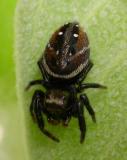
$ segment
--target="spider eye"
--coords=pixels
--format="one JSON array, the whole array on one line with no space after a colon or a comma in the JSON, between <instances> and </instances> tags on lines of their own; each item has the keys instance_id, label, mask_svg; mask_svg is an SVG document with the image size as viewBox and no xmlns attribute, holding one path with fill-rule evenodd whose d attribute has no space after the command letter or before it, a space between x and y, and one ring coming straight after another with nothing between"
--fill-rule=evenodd
<instances>
[{"instance_id":1,"label":"spider eye","mask_svg":"<svg viewBox=\"0 0 127 160\"><path fill-rule=\"evenodd\" d=\"M74 33L73 35L76 39L78 36L78 34Z\"/></svg>"},{"instance_id":2,"label":"spider eye","mask_svg":"<svg viewBox=\"0 0 127 160\"><path fill-rule=\"evenodd\" d=\"M63 35L63 32L61 31L57 34L59 35Z\"/></svg>"}]
</instances>

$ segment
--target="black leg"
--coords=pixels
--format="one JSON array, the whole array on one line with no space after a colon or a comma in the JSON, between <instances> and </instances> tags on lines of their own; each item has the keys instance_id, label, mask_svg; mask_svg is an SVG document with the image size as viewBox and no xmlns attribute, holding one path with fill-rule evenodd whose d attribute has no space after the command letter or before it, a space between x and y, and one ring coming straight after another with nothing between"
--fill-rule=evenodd
<instances>
[{"instance_id":1,"label":"black leg","mask_svg":"<svg viewBox=\"0 0 127 160\"><path fill-rule=\"evenodd\" d=\"M107 87L100 84L94 83L83 83L85 84L80 84L78 88L78 92L80 92L85 89L94 88L106 89Z\"/></svg>"},{"instance_id":2,"label":"black leg","mask_svg":"<svg viewBox=\"0 0 127 160\"><path fill-rule=\"evenodd\" d=\"M33 95L30 107L30 112L32 117L35 122L36 122L36 116L34 110L34 109L36 106L36 93L33 94L35 95Z\"/></svg>"},{"instance_id":3,"label":"black leg","mask_svg":"<svg viewBox=\"0 0 127 160\"><path fill-rule=\"evenodd\" d=\"M93 65L92 61L90 60L87 68L85 74L84 78L82 79L82 83L83 81L91 69L92 69Z\"/></svg>"},{"instance_id":4,"label":"black leg","mask_svg":"<svg viewBox=\"0 0 127 160\"><path fill-rule=\"evenodd\" d=\"M44 79L45 80L47 81L49 79L47 74L44 69L42 62L42 58L39 62L38 60L38 65L40 69Z\"/></svg>"},{"instance_id":5,"label":"black leg","mask_svg":"<svg viewBox=\"0 0 127 160\"><path fill-rule=\"evenodd\" d=\"M30 112L33 119L36 120L36 116L35 109L37 106L37 100L39 99L40 101L40 98L42 102L44 98L44 94L41 90L37 90L33 93L35 94L33 95L30 107Z\"/></svg>"},{"instance_id":6,"label":"black leg","mask_svg":"<svg viewBox=\"0 0 127 160\"><path fill-rule=\"evenodd\" d=\"M70 121L71 117L72 116L66 116L66 118L64 118L62 122L63 126L67 127Z\"/></svg>"},{"instance_id":7,"label":"black leg","mask_svg":"<svg viewBox=\"0 0 127 160\"><path fill-rule=\"evenodd\" d=\"M42 91L38 90L36 90L33 96L30 108L31 115L36 117L33 118L35 118L38 125L38 126L43 133L44 134L50 138L51 139L57 142L59 142L59 139L57 138L45 129L44 128L44 121L42 115L42 111L43 107L42 104L44 95Z\"/></svg>"},{"instance_id":8,"label":"black leg","mask_svg":"<svg viewBox=\"0 0 127 160\"><path fill-rule=\"evenodd\" d=\"M84 114L83 110L83 106L79 104L77 106L77 113L78 117L79 127L81 132L80 139L80 143L84 143L83 142L85 138L86 129L86 125L84 116L83 112Z\"/></svg>"},{"instance_id":9,"label":"black leg","mask_svg":"<svg viewBox=\"0 0 127 160\"><path fill-rule=\"evenodd\" d=\"M85 69L85 73L84 71L82 76L81 74L81 78L79 78L77 83L80 84L82 83L91 69L92 69L93 65L92 61L89 61L87 68Z\"/></svg>"},{"instance_id":10,"label":"black leg","mask_svg":"<svg viewBox=\"0 0 127 160\"><path fill-rule=\"evenodd\" d=\"M26 90L30 89L31 86L36 85L41 85L46 88L47 87L51 87L51 86L50 82L49 82L45 80L34 80L30 82L29 82L28 86L24 89Z\"/></svg>"},{"instance_id":11,"label":"black leg","mask_svg":"<svg viewBox=\"0 0 127 160\"><path fill-rule=\"evenodd\" d=\"M41 61L40 62L39 60L38 65L42 73L44 79L42 80L35 80L31 81L25 89L26 90L28 90L31 86L39 84L40 85L49 85L48 80L47 74L45 73L44 68Z\"/></svg>"},{"instance_id":12,"label":"black leg","mask_svg":"<svg viewBox=\"0 0 127 160\"><path fill-rule=\"evenodd\" d=\"M80 95L80 98L82 102L83 102L86 107L87 110L91 116L91 117L93 121L93 122L97 122L96 121L95 113L92 107L86 94L82 94L84 95Z\"/></svg>"},{"instance_id":13,"label":"black leg","mask_svg":"<svg viewBox=\"0 0 127 160\"><path fill-rule=\"evenodd\" d=\"M34 80L30 82L29 83L25 89L26 90L30 89L30 87L34 85L39 85L37 84L41 85L44 85L45 83L45 81L43 80Z\"/></svg>"}]
</instances>

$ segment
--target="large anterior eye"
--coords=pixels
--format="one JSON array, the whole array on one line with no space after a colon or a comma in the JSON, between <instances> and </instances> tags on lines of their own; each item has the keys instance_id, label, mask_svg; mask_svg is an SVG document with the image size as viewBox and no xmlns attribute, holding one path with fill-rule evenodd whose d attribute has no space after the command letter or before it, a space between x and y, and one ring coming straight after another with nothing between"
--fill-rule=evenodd
<instances>
[{"instance_id":1,"label":"large anterior eye","mask_svg":"<svg viewBox=\"0 0 127 160\"><path fill-rule=\"evenodd\" d=\"M63 35L63 32L61 31L57 34L59 35Z\"/></svg>"},{"instance_id":2,"label":"large anterior eye","mask_svg":"<svg viewBox=\"0 0 127 160\"><path fill-rule=\"evenodd\" d=\"M74 33L73 35L76 39L78 36L78 34Z\"/></svg>"}]
</instances>

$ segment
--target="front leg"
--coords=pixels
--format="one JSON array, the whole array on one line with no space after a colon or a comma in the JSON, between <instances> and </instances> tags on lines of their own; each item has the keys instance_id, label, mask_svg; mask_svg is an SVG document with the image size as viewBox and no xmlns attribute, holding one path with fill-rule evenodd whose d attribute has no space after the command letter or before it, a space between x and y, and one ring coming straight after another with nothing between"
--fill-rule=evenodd
<instances>
[{"instance_id":1,"label":"front leg","mask_svg":"<svg viewBox=\"0 0 127 160\"><path fill-rule=\"evenodd\" d=\"M43 133L43 134L47 136L51 139L57 142L59 142L59 139L57 138L49 132L44 128L44 121L42 115L43 107L44 93L40 90L36 90L32 98L32 101L30 107L30 111L32 116L36 121L38 125L38 126Z\"/></svg>"}]
</instances>

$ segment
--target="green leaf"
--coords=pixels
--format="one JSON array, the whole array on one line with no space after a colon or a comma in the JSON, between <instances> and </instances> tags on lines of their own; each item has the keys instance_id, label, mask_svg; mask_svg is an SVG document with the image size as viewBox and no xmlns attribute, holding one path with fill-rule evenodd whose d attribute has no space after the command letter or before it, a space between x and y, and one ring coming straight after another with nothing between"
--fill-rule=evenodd
<instances>
[{"instance_id":1,"label":"green leaf","mask_svg":"<svg viewBox=\"0 0 127 160\"><path fill-rule=\"evenodd\" d=\"M40 0L36 1L28 0L20 0L17 6L15 25L16 30L15 51L16 72L17 82L17 91L19 103L22 113L24 126L26 147L28 155L31 160L43 159L48 160L52 159L55 160L79 160L83 159L88 160L126 160L127 154L126 150L127 146L127 106L126 108L127 100L127 94L126 90L127 86L127 42L127 0L99 0L95 2L94 0L89 1L87 0L66 0L62 1L56 0ZM79 142L79 131L77 121L76 119L72 119L68 128L64 128L61 126L54 127L49 125L46 121L46 127L60 138L61 142L57 144L46 137L42 134L35 123L33 122L29 112L29 103L30 105L32 95L36 87L27 92L24 91L25 86L26 87L30 80L41 78L41 74L36 63L43 52L45 46L54 30L66 22L75 20L79 21L88 34L90 40L91 52L91 58L94 63L94 67L85 80L89 82L97 82L104 84L108 87L107 91L103 90L89 90L87 93L96 112L97 120L97 124L93 124L88 113L85 112L87 127L87 134L85 143L81 145Z\"/></svg>"},{"instance_id":2,"label":"green leaf","mask_svg":"<svg viewBox=\"0 0 127 160\"><path fill-rule=\"evenodd\" d=\"M3 0L1 0L0 3L0 160L17 160L15 159L21 160L25 160L24 148L24 144L23 140L24 138L22 134L22 129L20 121L20 114L19 107L17 107L16 99L15 80L15 71L13 57L13 34L14 36L13 28L14 22L13 24L15 5L16 7L16 0L7 1Z\"/></svg>"}]
</instances>

